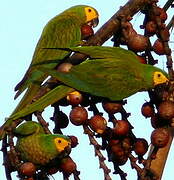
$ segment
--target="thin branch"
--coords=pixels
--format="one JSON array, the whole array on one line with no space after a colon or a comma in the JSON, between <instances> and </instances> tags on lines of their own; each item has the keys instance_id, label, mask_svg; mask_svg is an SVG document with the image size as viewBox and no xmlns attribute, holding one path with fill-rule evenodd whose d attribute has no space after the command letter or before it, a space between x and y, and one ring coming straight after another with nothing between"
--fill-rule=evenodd
<instances>
[{"instance_id":1,"label":"thin branch","mask_svg":"<svg viewBox=\"0 0 174 180\"><path fill-rule=\"evenodd\" d=\"M164 6L163 8L166 12L170 6L171 8L171 6L174 2L174 0L168 0Z\"/></svg>"}]
</instances>

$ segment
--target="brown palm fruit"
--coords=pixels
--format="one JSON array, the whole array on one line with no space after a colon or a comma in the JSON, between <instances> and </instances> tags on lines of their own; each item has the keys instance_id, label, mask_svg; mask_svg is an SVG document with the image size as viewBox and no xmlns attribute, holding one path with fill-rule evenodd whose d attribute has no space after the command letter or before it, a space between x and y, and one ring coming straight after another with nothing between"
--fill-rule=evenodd
<instances>
[{"instance_id":1,"label":"brown palm fruit","mask_svg":"<svg viewBox=\"0 0 174 180\"><path fill-rule=\"evenodd\" d=\"M143 156L148 150L148 142L143 138L137 138L134 144L134 149L135 153L139 156Z\"/></svg>"},{"instance_id":2,"label":"brown palm fruit","mask_svg":"<svg viewBox=\"0 0 174 180\"><path fill-rule=\"evenodd\" d=\"M67 98L68 103L71 105L76 106L80 104L82 102L83 98L82 94L81 93L77 91L72 91L74 92L69 93L66 98Z\"/></svg>"},{"instance_id":3,"label":"brown palm fruit","mask_svg":"<svg viewBox=\"0 0 174 180\"><path fill-rule=\"evenodd\" d=\"M164 55L165 53L164 46L161 40L159 39L157 39L154 43L152 47L153 51L157 54L160 55Z\"/></svg>"},{"instance_id":4,"label":"brown palm fruit","mask_svg":"<svg viewBox=\"0 0 174 180\"><path fill-rule=\"evenodd\" d=\"M174 117L174 103L170 101L164 101L159 105L158 109L158 113L160 117L165 119L170 120Z\"/></svg>"},{"instance_id":5,"label":"brown palm fruit","mask_svg":"<svg viewBox=\"0 0 174 180\"><path fill-rule=\"evenodd\" d=\"M103 109L108 113L110 114L114 114L121 111L122 107L122 104L118 102L103 102L102 105Z\"/></svg>"},{"instance_id":6,"label":"brown palm fruit","mask_svg":"<svg viewBox=\"0 0 174 180\"><path fill-rule=\"evenodd\" d=\"M26 162L22 164L19 169L19 173L25 176L33 176L36 172L36 168L34 164L30 162Z\"/></svg>"},{"instance_id":7,"label":"brown palm fruit","mask_svg":"<svg viewBox=\"0 0 174 180\"><path fill-rule=\"evenodd\" d=\"M144 51L148 48L149 42L148 43L148 38L140 34L135 34L134 36L130 36L127 42L127 45L129 49L135 52L140 52Z\"/></svg>"},{"instance_id":8,"label":"brown palm fruit","mask_svg":"<svg viewBox=\"0 0 174 180\"><path fill-rule=\"evenodd\" d=\"M71 111L69 116L71 123L77 126L85 124L87 122L88 116L87 110L83 107L79 106L75 106L77 107L74 107Z\"/></svg>"},{"instance_id":9,"label":"brown palm fruit","mask_svg":"<svg viewBox=\"0 0 174 180\"><path fill-rule=\"evenodd\" d=\"M157 23L156 25L155 21L148 21L146 24L145 28L148 35L150 36L154 35L157 31Z\"/></svg>"},{"instance_id":10,"label":"brown palm fruit","mask_svg":"<svg viewBox=\"0 0 174 180\"><path fill-rule=\"evenodd\" d=\"M71 141L71 147L74 148L79 144L78 142L78 138L75 136L69 136L69 137Z\"/></svg>"},{"instance_id":11,"label":"brown palm fruit","mask_svg":"<svg viewBox=\"0 0 174 180\"><path fill-rule=\"evenodd\" d=\"M93 35L94 35L94 32L91 26L85 24L85 25L82 26L81 29L82 40L86 40Z\"/></svg>"},{"instance_id":12,"label":"brown palm fruit","mask_svg":"<svg viewBox=\"0 0 174 180\"><path fill-rule=\"evenodd\" d=\"M72 174L76 169L76 163L69 157L65 157L67 158L63 158L61 161L59 169L60 167L60 171L61 171L68 174Z\"/></svg>"},{"instance_id":13,"label":"brown palm fruit","mask_svg":"<svg viewBox=\"0 0 174 180\"><path fill-rule=\"evenodd\" d=\"M99 134L103 134L105 131L107 126L107 122L105 118L104 118L100 115L95 115L88 120L88 124L93 131Z\"/></svg>"},{"instance_id":14,"label":"brown palm fruit","mask_svg":"<svg viewBox=\"0 0 174 180\"><path fill-rule=\"evenodd\" d=\"M151 143L155 146L159 148L165 147L167 144L169 140L169 136L170 138L168 130L165 128L158 128L154 130L151 135Z\"/></svg>"},{"instance_id":15,"label":"brown palm fruit","mask_svg":"<svg viewBox=\"0 0 174 180\"><path fill-rule=\"evenodd\" d=\"M126 136L128 134L130 127L128 122L124 120L117 120L116 123L115 127L113 129L113 134L117 136Z\"/></svg>"},{"instance_id":16,"label":"brown palm fruit","mask_svg":"<svg viewBox=\"0 0 174 180\"><path fill-rule=\"evenodd\" d=\"M142 106L141 111L142 115L147 118L150 117L154 116L154 112L155 114L154 109L153 104L152 104L149 102L145 102Z\"/></svg>"}]
</instances>

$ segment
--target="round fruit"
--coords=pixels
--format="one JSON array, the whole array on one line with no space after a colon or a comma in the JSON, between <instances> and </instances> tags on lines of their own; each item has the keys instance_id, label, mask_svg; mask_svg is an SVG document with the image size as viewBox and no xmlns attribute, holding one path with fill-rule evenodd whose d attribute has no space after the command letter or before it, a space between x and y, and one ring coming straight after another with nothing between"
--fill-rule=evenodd
<instances>
[{"instance_id":1,"label":"round fruit","mask_svg":"<svg viewBox=\"0 0 174 180\"><path fill-rule=\"evenodd\" d=\"M82 102L83 98L82 94L81 93L77 91L74 91L72 92L67 95L67 99L68 103L74 106L76 106L80 104Z\"/></svg>"},{"instance_id":2,"label":"round fruit","mask_svg":"<svg viewBox=\"0 0 174 180\"><path fill-rule=\"evenodd\" d=\"M164 47L162 41L159 39L157 39L154 43L152 47L153 51L157 54L160 55L164 55L165 53Z\"/></svg>"},{"instance_id":3,"label":"round fruit","mask_svg":"<svg viewBox=\"0 0 174 180\"><path fill-rule=\"evenodd\" d=\"M142 115L147 118L148 117L152 117L154 114L154 109L153 105L149 102L147 102L143 104L141 110Z\"/></svg>"},{"instance_id":4,"label":"round fruit","mask_svg":"<svg viewBox=\"0 0 174 180\"><path fill-rule=\"evenodd\" d=\"M105 131L107 126L107 122L105 118L104 118L100 115L95 115L89 119L88 124L93 131L99 134L101 134Z\"/></svg>"},{"instance_id":5,"label":"round fruit","mask_svg":"<svg viewBox=\"0 0 174 180\"><path fill-rule=\"evenodd\" d=\"M71 148L73 148L77 146L78 144L78 138L75 136L69 136L69 137L71 141Z\"/></svg>"},{"instance_id":6,"label":"round fruit","mask_svg":"<svg viewBox=\"0 0 174 180\"><path fill-rule=\"evenodd\" d=\"M76 163L69 157L65 157L67 158L62 159L60 166L60 170L65 173L69 174L73 173L76 169Z\"/></svg>"},{"instance_id":7,"label":"round fruit","mask_svg":"<svg viewBox=\"0 0 174 180\"><path fill-rule=\"evenodd\" d=\"M151 143L155 146L159 148L165 147L167 144L169 140L169 131L168 133L167 129L163 128L160 128L156 129L152 132L151 137Z\"/></svg>"},{"instance_id":8,"label":"round fruit","mask_svg":"<svg viewBox=\"0 0 174 180\"><path fill-rule=\"evenodd\" d=\"M165 101L161 103L158 108L158 112L159 116L165 119L169 120L173 118L174 116L174 103L170 101Z\"/></svg>"},{"instance_id":9,"label":"round fruit","mask_svg":"<svg viewBox=\"0 0 174 180\"><path fill-rule=\"evenodd\" d=\"M123 120L117 120L116 123L115 127L113 129L113 133L118 136L126 136L128 133L130 128L129 127L129 123L127 121Z\"/></svg>"},{"instance_id":10,"label":"round fruit","mask_svg":"<svg viewBox=\"0 0 174 180\"><path fill-rule=\"evenodd\" d=\"M78 106L76 107L74 107L71 111L69 116L70 118L70 122L71 120L72 124L77 125L77 126L85 124L88 118L88 114L86 109L84 107Z\"/></svg>"},{"instance_id":11,"label":"round fruit","mask_svg":"<svg viewBox=\"0 0 174 180\"><path fill-rule=\"evenodd\" d=\"M148 38L140 34L136 34L136 35L130 37L128 40L127 44L129 49L136 52L141 52L146 50L149 44L148 42Z\"/></svg>"},{"instance_id":12,"label":"round fruit","mask_svg":"<svg viewBox=\"0 0 174 180\"><path fill-rule=\"evenodd\" d=\"M134 145L134 150L135 152L138 156L142 156L147 152L148 148L148 142L143 138L137 138Z\"/></svg>"},{"instance_id":13,"label":"round fruit","mask_svg":"<svg viewBox=\"0 0 174 180\"><path fill-rule=\"evenodd\" d=\"M85 40L89 38L90 36L94 35L94 32L91 26L87 25L83 25L81 28L82 40Z\"/></svg>"},{"instance_id":14,"label":"round fruit","mask_svg":"<svg viewBox=\"0 0 174 180\"><path fill-rule=\"evenodd\" d=\"M36 168L34 164L30 162L26 162L24 163L20 166L19 171L22 175L29 176L33 176L36 172Z\"/></svg>"},{"instance_id":15,"label":"round fruit","mask_svg":"<svg viewBox=\"0 0 174 180\"><path fill-rule=\"evenodd\" d=\"M103 102L102 104L103 108L106 112L110 114L114 114L121 111L122 107L122 104L121 103L113 102Z\"/></svg>"}]
</instances>

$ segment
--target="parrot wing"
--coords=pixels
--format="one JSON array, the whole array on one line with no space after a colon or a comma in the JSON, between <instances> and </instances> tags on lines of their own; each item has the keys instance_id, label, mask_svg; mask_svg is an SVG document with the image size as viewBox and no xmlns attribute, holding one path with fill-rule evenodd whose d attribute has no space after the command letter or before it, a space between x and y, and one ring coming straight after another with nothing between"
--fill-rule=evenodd
<instances>
[{"instance_id":1,"label":"parrot wing","mask_svg":"<svg viewBox=\"0 0 174 180\"><path fill-rule=\"evenodd\" d=\"M108 46L84 46L80 47L76 47L60 48L48 48L51 49L64 50L73 52L77 52L82 53L90 57L90 59L105 59L114 58L116 61L122 59L120 60L130 61L135 63L139 63L138 58L136 54L129 50L123 49L125 48L116 47L112 47L112 48Z\"/></svg>"},{"instance_id":2,"label":"parrot wing","mask_svg":"<svg viewBox=\"0 0 174 180\"><path fill-rule=\"evenodd\" d=\"M121 100L139 91L147 89L144 83L144 79L141 76L141 70L143 70L140 63L133 64L135 63L109 58L111 59L103 59L87 60L80 64L72 67L69 73L65 73L54 71L56 70L51 70L43 68L39 69L56 78L63 83L80 91L89 93L93 95L109 98L111 100Z\"/></svg>"},{"instance_id":3,"label":"parrot wing","mask_svg":"<svg viewBox=\"0 0 174 180\"><path fill-rule=\"evenodd\" d=\"M55 67L59 62L67 56L69 55L69 52L62 50L55 50L47 49L45 48L52 47L62 47L60 48L79 45L81 40L81 29L78 25L77 19L70 17L58 18L58 21L55 16L49 23L48 23L44 29L40 39L36 47L31 64L30 64L29 68L23 78L21 82L19 82L15 88L15 91L17 91L15 98L16 99L29 85L30 84L37 81L40 83L47 77L43 72L38 71L38 66L43 66L51 69Z\"/></svg>"},{"instance_id":4,"label":"parrot wing","mask_svg":"<svg viewBox=\"0 0 174 180\"><path fill-rule=\"evenodd\" d=\"M33 121L28 121L22 124L18 127L14 129L14 132L16 136L27 136L31 135L35 133L44 133L44 131L41 125L40 124Z\"/></svg>"}]
</instances>

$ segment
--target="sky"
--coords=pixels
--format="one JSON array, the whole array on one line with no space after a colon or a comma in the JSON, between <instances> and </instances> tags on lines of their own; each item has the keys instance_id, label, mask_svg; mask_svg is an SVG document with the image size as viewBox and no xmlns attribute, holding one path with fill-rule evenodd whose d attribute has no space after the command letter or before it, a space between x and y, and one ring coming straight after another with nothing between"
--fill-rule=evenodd
<instances>
[{"instance_id":1,"label":"sky","mask_svg":"<svg viewBox=\"0 0 174 180\"><path fill-rule=\"evenodd\" d=\"M84 4L93 6L97 9L100 15L100 22L95 31L99 28L122 6L127 2L124 0L108 0L102 2L98 0L63 0L59 1L53 0L33 0L27 1L19 0L15 1L7 0L1 2L0 13L0 20L1 24L0 33L0 45L1 53L0 68L1 66L0 75L1 89L0 93L1 105L0 124L3 124L4 118L9 116L16 106L20 99L20 98L14 101L13 97L15 96L14 89L15 85L20 81L29 65L37 42L45 25L50 19L64 10L74 5ZM83 134L83 131L81 127L76 127L71 125L63 132L68 135L76 135L79 139L79 143L78 147L72 150L71 156L77 164L77 169L81 171L80 179L84 180L95 179L100 180L104 179L102 170L99 167L98 160L94 155L93 147L89 145L89 142L87 136ZM134 132L137 137L146 138L150 143L150 136L152 129L149 119L145 119L141 114L141 107L144 102L149 100L146 92L142 93L138 93L128 98L128 104L125 106L127 111L131 113L131 117L129 119L134 128ZM174 159L170 154L164 174L163 180L171 180L171 176L174 175L172 162ZM128 174L128 180L136 180L136 172L130 168L129 162L121 168ZM137 14L132 22L134 27L141 33L139 26L144 15ZM2 153L0 153L0 179L5 179L4 167L2 165ZM164 69L165 66L165 56L157 57L159 61L159 66ZM44 113L44 117L48 119L51 116L52 110L49 106ZM62 175L58 173L53 177L56 179L61 179ZM118 176L111 174L112 179L119 179ZM160 0L159 5L163 5L166 1ZM105 45L112 46L110 39ZM107 163L108 166L113 170L112 163ZM174 50L174 44L170 43L170 47ZM16 180L16 174L13 172L13 179ZM168 12L172 17L172 10ZM173 145L171 150L173 152Z\"/></svg>"}]
</instances>

